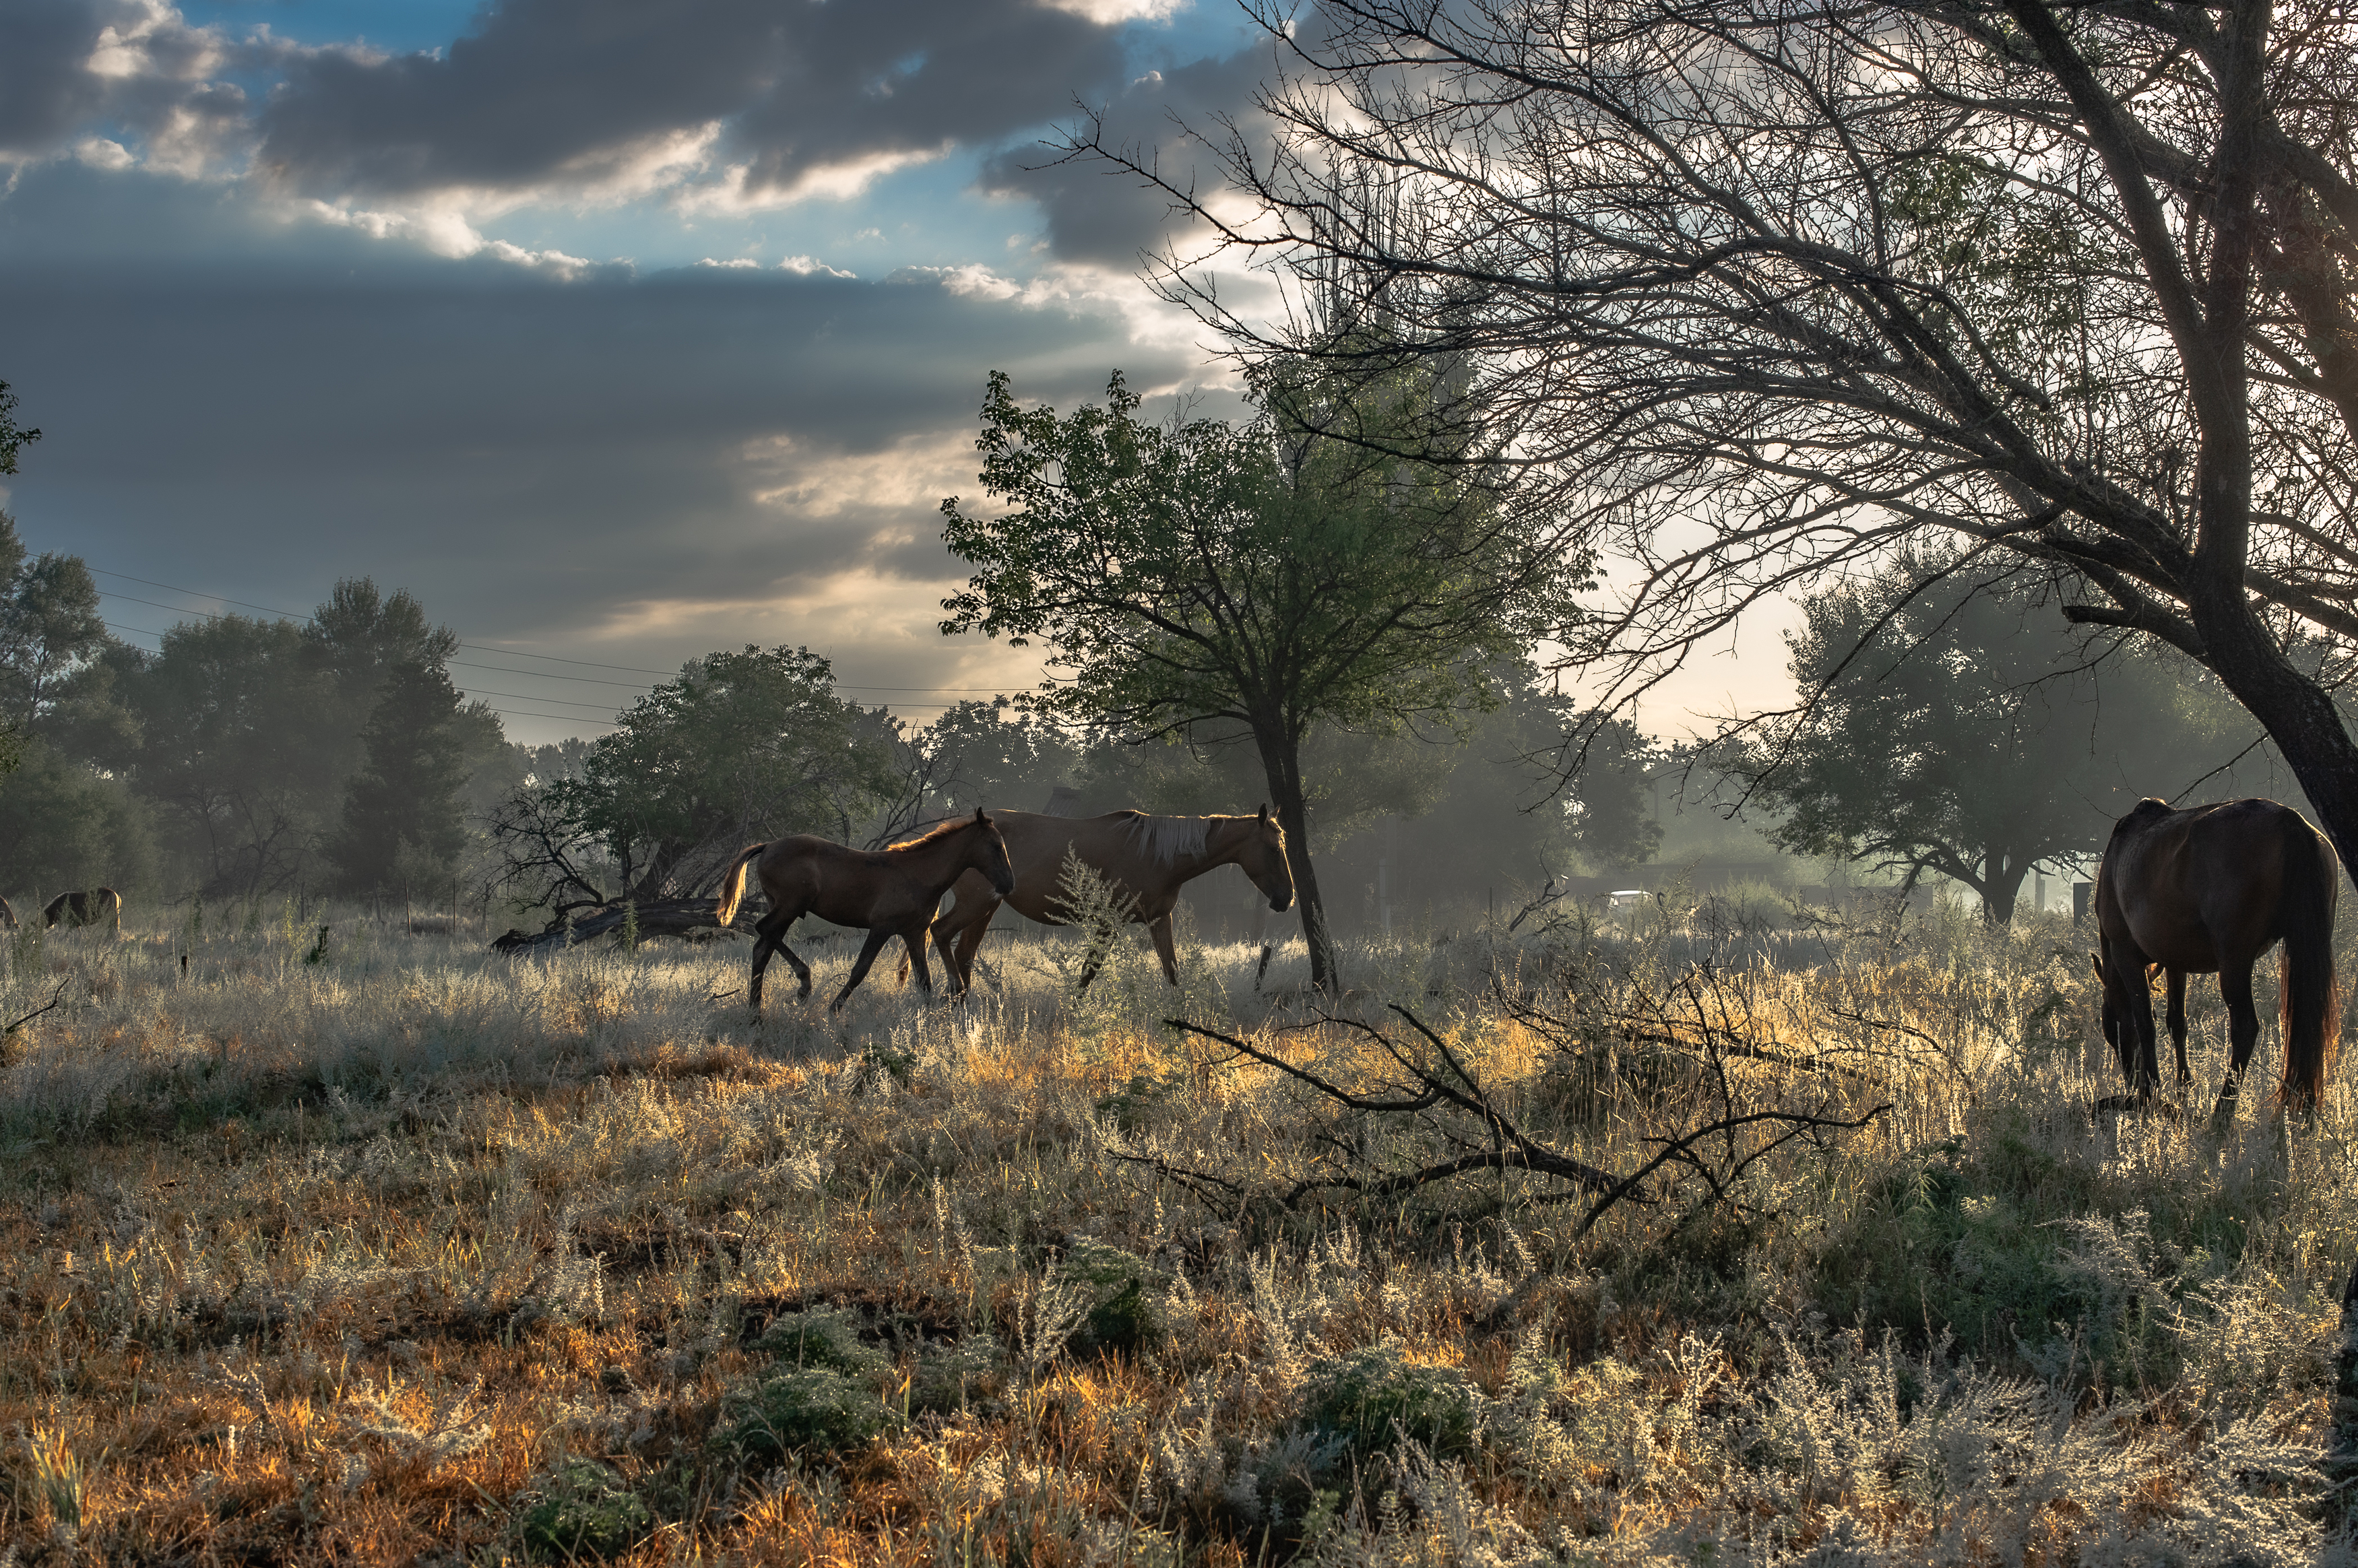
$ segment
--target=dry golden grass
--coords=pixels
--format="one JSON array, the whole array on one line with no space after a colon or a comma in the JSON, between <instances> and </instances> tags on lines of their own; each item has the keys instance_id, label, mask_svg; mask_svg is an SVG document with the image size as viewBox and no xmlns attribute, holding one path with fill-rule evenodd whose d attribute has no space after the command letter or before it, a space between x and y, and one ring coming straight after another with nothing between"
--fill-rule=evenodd
<instances>
[{"instance_id":1,"label":"dry golden grass","mask_svg":"<svg viewBox=\"0 0 2358 1568\"><path fill-rule=\"evenodd\" d=\"M618 1563L1074 1563L1666 1561L1991 1562L2312 1560L2332 1552L2316 1479L2339 1287L2358 1243L2346 1096L2312 1126L2089 1116L2098 1094L2083 960L2061 926L1829 940L1809 965L1665 932L1581 973L1619 1006L1642 994L1793 1060L1725 1064L1747 1105L1891 1106L1867 1128L1758 1164L1727 1201L1621 1206L1584 1236L1549 1183L1490 1172L1382 1200L1274 1201L1306 1173L1429 1157L1429 1140L1160 1027L1171 1014L1243 1033L1340 1082L1399 1075L1365 1033L1303 1021L1295 970L1257 997L1247 951L1190 951L1181 996L1126 953L1086 998L1062 994L1052 949L994 937L995 987L959 1008L870 985L840 1016L784 1001L759 1026L735 1002L744 948L680 946L514 963L481 952L480 934L335 919L326 962L302 963L310 921L193 941L185 930L17 944L7 1016L61 1000L7 1040L0 1108L0 1549L18 1563L460 1563L608 1555ZM1563 976L1564 955L1464 936L1354 953L1346 1009L1412 1039L1380 1003L1399 1000L1442 1033L1518 1122L1579 1159L1627 1172L1708 1087L1689 1060L1621 1048L1603 1068L1498 1010L1487 978ZM817 967L821 998L850 956L838 944ZM2206 1013L2200 1074L2215 1073L2215 1019Z\"/></svg>"}]
</instances>

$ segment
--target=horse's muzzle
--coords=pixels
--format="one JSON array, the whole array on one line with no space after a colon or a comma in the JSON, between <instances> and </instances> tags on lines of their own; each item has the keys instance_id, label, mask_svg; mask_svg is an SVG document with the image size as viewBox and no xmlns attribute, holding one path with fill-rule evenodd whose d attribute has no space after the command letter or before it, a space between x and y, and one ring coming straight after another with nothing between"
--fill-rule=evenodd
<instances>
[{"instance_id":1,"label":"horse's muzzle","mask_svg":"<svg viewBox=\"0 0 2358 1568\"><path fill-rule=\"evenodd\" d=\"M1283 913L1289 910L1293 901L1290 893L1282 897L1271 897L1271 910L1278 913Z\"/></svg>"}]
</instances>

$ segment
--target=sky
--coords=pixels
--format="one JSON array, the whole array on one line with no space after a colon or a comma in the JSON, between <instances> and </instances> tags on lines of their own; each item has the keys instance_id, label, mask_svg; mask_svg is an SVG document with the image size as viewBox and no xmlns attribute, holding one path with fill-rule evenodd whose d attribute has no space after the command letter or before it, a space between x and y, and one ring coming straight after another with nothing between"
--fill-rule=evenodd
<instances>
[{"instance_id":1,"label":"sky","mask_svg":"<svg viewBox=\"0 0 2358 1568\"><path fill-rule=\"evenodd\" d=\"M434 0L0 0L0 372L43 437L1 485L27 544L85 557L120 636L146 647L175 621L209 611L307 613L344 576L410 589L467 643L453 672L525 741L602 733L616 708L698 654L749 643L806 645L831 658L848 696L925 721L950 701L1028 687L1040 672L1027 652L938 633L939 602L964 577L937 538L942 497L979 502L973 446L987 374L1062 408L1098 396L1115 368L1152 398L1233 410L1234 384L1202 325L1156 300L1139 279L1141 257L1171 239L1165 202L1100 167L1055 163L1050 142L1084 105L1179 176L1208 162L1181 127L1253 123L1252 91L1274 62L1271 43L1231 0L518 0L479 5ZM1753 697L1783 665L1772 627L1696 663L1643 717L1658 731Z\"/></svg>"}]
</instances>

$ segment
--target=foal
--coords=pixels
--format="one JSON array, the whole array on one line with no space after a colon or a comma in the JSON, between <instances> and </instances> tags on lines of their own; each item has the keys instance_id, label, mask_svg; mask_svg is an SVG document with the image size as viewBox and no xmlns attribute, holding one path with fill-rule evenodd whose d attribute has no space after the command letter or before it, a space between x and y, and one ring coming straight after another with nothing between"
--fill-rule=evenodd
<instances>
[{"instance_id":1,"label":"foal","mask_svg":"<svg viewBox=\"0 0 2358 1568\"><path fill-rule=\"evenodd\" d=\"M861 851L813 836L800 835L751 846L730 865L722 885L716 923L727 927L742 900L747 866L752 864L772 908L758 923L748 995L754 1012L761 1010L764 971L773 950L783 955L800 980L799 1000L813 992L809 968L784 941L790 925L807 914L839 925L865 927L869 935L846 984L829 1006L832 1012L861 983L887 940L902 936L922 987L933 990L923 944L941 896L966 871L979 871L1003 897L1015 885L1005 842L990 817L979 807L971 819L958 819L881 851Z\"/></svg>"}]
</instances>

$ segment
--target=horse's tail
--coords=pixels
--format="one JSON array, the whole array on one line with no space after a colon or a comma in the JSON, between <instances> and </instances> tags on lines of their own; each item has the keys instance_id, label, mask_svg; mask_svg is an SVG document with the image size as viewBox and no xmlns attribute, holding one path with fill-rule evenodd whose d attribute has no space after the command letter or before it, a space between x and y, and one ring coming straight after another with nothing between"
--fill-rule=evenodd
<instances>
[{"instance_id":1,"label":"horse's tail","mask_svg":"<svg viewBox=\"0 0 2358 1568\"><path fill-rule=\"evenodd\" d=\"M747 866L770 847L765 843L756 843L747 848L732 863L725 876L720 891L719 905L716 911L716 925L725 928L730 925L742 901Z\"/></svg>"},{"instance_id":2,"label":"horse's tail","mask_svg":"<svg viewBox=\"0 0 2358 1568\"><path fill-rule=\"evenodd\" d=\"M2288 1107L2311 1110L2320 1104L2339 1043L2341 995L2332 963L2331 940L2340 884L2340 863L2330 843L2301 817L2288 812L2285 827L2285 881L2279 911L2284 940L2280 986L2280 1026L2286 1053L2282 1098Z\"/></svg>"}]
</instances>

